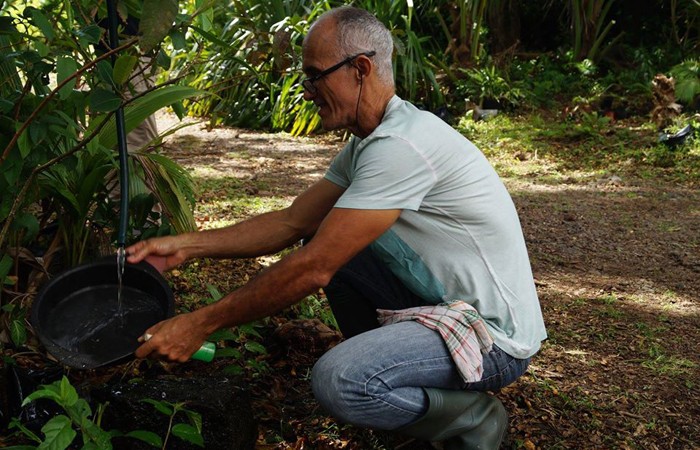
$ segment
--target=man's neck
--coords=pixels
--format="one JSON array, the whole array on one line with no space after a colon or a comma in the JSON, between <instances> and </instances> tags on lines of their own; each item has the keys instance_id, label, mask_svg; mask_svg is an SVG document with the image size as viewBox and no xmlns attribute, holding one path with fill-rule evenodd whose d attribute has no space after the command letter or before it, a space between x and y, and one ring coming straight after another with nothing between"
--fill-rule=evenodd
<instances>
[{"instance_id":1,"label":"man's neck","mask_svg":"<svg viewBox=\"0 0 700 450\"><path fill-rule=\"evenodd\" d=\"M358 110L358 114L357 123L349 130L355 135L360 138L364 138L371 134L380 124L384 116L388 103L394 95L394 90L385 90L381 93L374 90L367 89L367 92L362 94L362 100Z\"/></svg>"}]
</instances>

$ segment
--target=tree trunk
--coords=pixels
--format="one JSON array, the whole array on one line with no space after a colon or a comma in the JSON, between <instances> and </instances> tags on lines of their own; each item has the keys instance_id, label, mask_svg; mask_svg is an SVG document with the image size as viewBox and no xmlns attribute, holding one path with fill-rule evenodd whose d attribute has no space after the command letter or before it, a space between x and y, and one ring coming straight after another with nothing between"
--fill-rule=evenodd
<instances>
[{"instance_id":1,"label":"tree trunk","mask_svg":"<svg viewBox=\"0 0 700 450\"><path fill-rule=\"evenodd\" d=\"M490 37L491 55L497 55L518 45L521 37L521 26L519 0L494 0L489 6L487 13L487 19Z\"/></svg>"}]
</instances>

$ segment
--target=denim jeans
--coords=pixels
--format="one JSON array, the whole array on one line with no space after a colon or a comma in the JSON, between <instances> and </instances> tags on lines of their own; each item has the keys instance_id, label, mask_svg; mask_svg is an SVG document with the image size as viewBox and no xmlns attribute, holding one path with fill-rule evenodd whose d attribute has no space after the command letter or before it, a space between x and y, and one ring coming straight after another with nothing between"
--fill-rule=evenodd
<instances>
[{"instance_id":1,"label":"denim jeans","mask_svg":"<svg viewBox=\"0 0 700 450\"><path fill-rule=\"evenodd\" d=\"M496 390L511 383L526 371L529 361L513 358L494 345L493 350L484 356L483 379L474 383L465 383L460 376L443 340L438 333L415 322L403 322L380 327L376 319L375 308L400 309L427 304L404 287L382 263L374 258L370 250L365 250L338 272L326 289L326 293L342 332L348 338L322 356L314 367L312 374L312 386L315 397L324 409L341 421L359 426L387 430L393 430L413 422L424 414L428 406L428 400L423 387L479 391Z\"/></svg>"}]
</instances>

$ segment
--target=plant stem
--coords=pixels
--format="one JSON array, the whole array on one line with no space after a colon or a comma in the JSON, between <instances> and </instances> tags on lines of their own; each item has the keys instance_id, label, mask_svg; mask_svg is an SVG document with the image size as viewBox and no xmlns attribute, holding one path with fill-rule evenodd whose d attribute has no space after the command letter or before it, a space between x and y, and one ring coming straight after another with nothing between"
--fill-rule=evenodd
<instances>
[{"instance_id":1,"label":"plant stem","mask_svg":"<svg viewBox=\"0 0 700 450\"><path fill-rule=\"evenodd\" d=\"M163 443L162 450L166 450L168 441L170 436L173 423L174 417L177 412L177 408L176 410L174 407L173 412L170 416L167 430L164 439Z\"/></svg>"}]
</instances>

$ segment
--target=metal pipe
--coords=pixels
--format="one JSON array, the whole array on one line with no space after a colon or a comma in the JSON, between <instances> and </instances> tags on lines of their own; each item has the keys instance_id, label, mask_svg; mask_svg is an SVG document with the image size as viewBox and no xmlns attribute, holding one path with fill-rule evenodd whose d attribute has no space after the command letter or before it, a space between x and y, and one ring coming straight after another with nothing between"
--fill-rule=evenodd
<instances>
[{"instance_id":1,"label":"metal pipe","mask_svg":"<svg viewBox=\"0 0 700 450\"><path fill-rule=\"evenodd\" d=\"M128 156L125 127L125 121L124 112L121 104L115 112L117 139L120 167L120 214L118 238L117 243L119 248L124 248L126 244L126 235L128 224L128 206L129 194L128 171ZM109 44L112 49L117 48L119 45L116 0L107 0L108 20ZM116 53L111 56L113 67L116 60Z\"/></svg>"}]
</instances>

